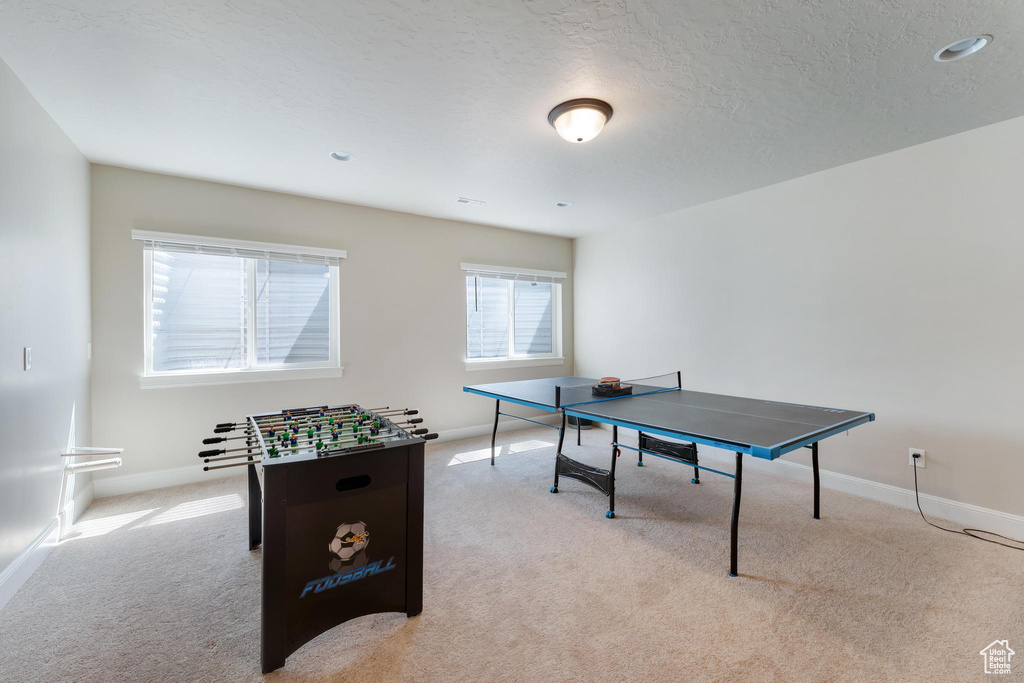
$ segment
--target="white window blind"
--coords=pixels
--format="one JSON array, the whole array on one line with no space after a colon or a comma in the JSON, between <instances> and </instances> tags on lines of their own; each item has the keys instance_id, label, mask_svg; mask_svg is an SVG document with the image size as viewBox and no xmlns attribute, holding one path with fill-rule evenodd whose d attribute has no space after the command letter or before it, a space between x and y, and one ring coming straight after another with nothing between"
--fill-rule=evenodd
<instances>
[{"instance_id":1,"label":"white window blind","mask_svg":"<svg viewBox=\"0 0 1024 683\"><path fill-rule=\"evenodd\" d=\"M246 336L249 328L247 299L246 266L240 258L154 251L150 256L152 268L151 333L151 370L158 373L165 372L224 370L238 370L248 366Z\"/></svg>"},{"instance_id":2,"label":"white window blind","mask_svg":"<svg viewBox=\"0 0 1024 683\"><path fill-rule=\"evenodd\" d=\"M146 375L207 373L214 372L339 367L338 264L345 251L211 239L206 244L200 238L135 231L132 236L144 243L146 292Z\"/></svg>"},{"instance_id":3,"label":"white window blind","mask_svg":"<svg viewBox=\"0 0 1024 683\"><path fill-rule=\"evenodd\" d=\"M567 274L563 272L496 266L464 263L460 266L467 276L506 280L513 280L535 282L560 283L567 278Z\"/></svg>"},{"instance_id":4,"label":"white window blind","mask_svg":"<svg viewBox=\"0 0 1024 683\"><path fill-rule=\"evenodd\" d=\"M256 262L257 305L256 309L257 359L260 364L291 364L329 361L330 341L329 299L330 289L329 266L306 263L295 263L273 260L261 260Z\"/></svg>"},{"instance_id":5,"label":"white window blind","mask_svg":"<svg viewBox=\"0 0 1024 683\"><path fill-rule=\"evenodd\" d=\"M466 276L467 332L467 360L487 360L554 357L560 355L559 317L557 311L560 304L561 282L566 273L463 264Z\"/></svg>"},{"instance_id":6,"label":"white window blind","mask_svg":"<svg viewBox=\"0 0 1024 683\"><path fill-rule=\"evenodd\" d=\"M132 240L143 241L144 249L160 251L167 253L187 253L304 263L316 263L338 267L340 259L346 258L347 252L342 250L286 245L242 240L202 237L189 235L132 230Z\"/></svg>"}]
</instances>

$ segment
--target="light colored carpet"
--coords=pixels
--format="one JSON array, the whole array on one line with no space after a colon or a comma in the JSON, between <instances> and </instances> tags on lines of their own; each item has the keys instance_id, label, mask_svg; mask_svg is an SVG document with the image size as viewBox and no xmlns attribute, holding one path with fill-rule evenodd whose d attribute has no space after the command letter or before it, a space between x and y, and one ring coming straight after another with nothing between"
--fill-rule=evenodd
<instances>
[{"instance_id":1,"label":"light colored carpet","mask_svg":"<svg viewBox=\"0 0 1024 683\"><path fill-rule=\"evenodd\" d=\"M627 453L620 458L617 520L604 519L605 498L579 483L565 480L558 495L549 494L553 449L549 430L531 429L502 435L519 452L503 455L494 468L463 453L486 448L487 438L430 445L427 455L424 612L417 618L378 614L341 625L297 651L271 681L508 680L983 680L981 648L1004 637L1018 653L1011 679L1024 679L1024 564L1019 553L931 529L911 512L824 490L821 522L810 518L811 486L751 470L744 481L739 578L727 577L731 480L709 474L693 487L689 468L656 459L640 470ZM247 551L243 477L95 501L76 528L78 536L60 545L0 614L0 681L243 681L259 679L259 553ZM584 450L567 445L567 453L606 467L608 432L584 432Z\"/></svg>"}]
</instances>

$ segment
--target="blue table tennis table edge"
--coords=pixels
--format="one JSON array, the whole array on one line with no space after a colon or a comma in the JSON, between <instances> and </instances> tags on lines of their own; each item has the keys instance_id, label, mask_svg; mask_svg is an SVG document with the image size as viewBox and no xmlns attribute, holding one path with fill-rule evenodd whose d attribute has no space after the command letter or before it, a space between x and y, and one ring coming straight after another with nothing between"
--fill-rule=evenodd
<instances>
[{"instance_id":1,"label":"blue table tennis table edge","mask_svg":"<svg viewBox=\"0 0 1024 683\"><path fill-rule=\"evenodd\" d=\"M736 452L742 452L758 458L773 460L786 454L874 420L876 416L872 413L862 413L851 419L833 426L824 431L814 431L791 440L767 447L720 440L694 433L670 430L640 423L613 419L588 413L583 410L575 410L571 407L565 407L564 411L566 415L611 425L710 446Z\"/></svg>"},{"instance_id":2,"label":"blue table tennis table edge","mask_svg":"<svg viewBox=\"0 0 1024 683\"><path fill-rule=\"evenodd\" d=\"M543 410L547 412L557 412L573 406L580 406L626 398L622 396L599 398L588 401L579 402L557 406L537 403L511 398L505 395L482 391L469 386L464 386L462 391L493 399L537 409ZM680 387L664 387L640 393L627 395L629 397L635 397L680 390Z\"/></svg>"},{"instance_id":3,"label":"blue table tennis table edge","mask_svg":"<svg viewBox=\"0 0 1024 683\"><path fill-rule=\"evenodd\" d=\"M522 400L514 399L502 395L481 391L468 386L464 386L462 391L493 399L516 404L532 408L543 410L547 412L557 412L558 408L554 406L530 402Z\"/></svg>"},{"instance_id":4,"label":"blue table tennis table edge","mask_svg":"<svg viewBox=\"0 0 1024 683\"><path fill-rule=\"evenodd\" d=\"M785 454L875 420L875 413L862 413L825 431L814 431L792 440L766 447L720 440L694 433L676 432L649 425L598 417L573 408L628 397L614 397L602 398L560 406L532 402L508 397L509 396L479 390L469 386L464 386L462 391L498 400L550 412L564 411L566 415L630 429L640 428L643 432L689 441L736 452L743 452L762 459L774 460ZM668 387L629 396L631 397L680 390L680 387Z\"/></svg>"}]
</instances>

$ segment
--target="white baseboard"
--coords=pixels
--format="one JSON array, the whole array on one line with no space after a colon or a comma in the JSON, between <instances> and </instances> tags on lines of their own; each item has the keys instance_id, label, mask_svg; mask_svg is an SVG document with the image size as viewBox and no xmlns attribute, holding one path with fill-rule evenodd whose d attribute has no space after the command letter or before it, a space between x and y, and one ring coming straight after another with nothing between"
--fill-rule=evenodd
<instances>
[{"instance_id":1,"label":"white baseboard","mask_svg":"<svg viewBox=\"0 0 1024 683\"><path fill-rule=\"evenodd\" d=\"M93 484L95 498L102 498L185 484L244 474L244 468L227 468L220 470L203 471L201 461L195 465L171 468L103 478L94 477Z\"/></svg>"},{"instance_id":2,"label":"white baseboard","mask_svg":"<svg viewBox=\"0 0 1024 683\"><path fill-rule=\"evenodd\" d=\"M936 496L921 492L920 497L924 513L933 521L948 521L960 528L973 528L997 533L1016 539L1024 539L1024 517L1000 511ZM914 490L890 485L819 468L821 488L839 491L917 512ZM744 459L744 469L762 471L789 479L809 483L813 481L811 466L780 459L772 461L750 457ZM718 449L702 447L700 451L701 460L712 459L730 472L734 463L734 454ZM611 426L595 423L596 428L611 430Z\"/></svg>"},{"instance_id":3,"label":"white baseboard","mask_svg":"<svg viewBox=\"0 0 1024 683\"><path fill-rule=\"evenodd\" d=\"M87 485L80 490L74 497L73 502L73 510L69 520L72 525L78 520L95 498L95 491L94 484L91 480Z\"/></svg>"},{"instance_id":4,"label":"white baseboard","mask_svg":"<svg viewBox=\"0 0 1024 683\"><path fill-rule=\"evenodd\" d=\"M1024 539L1024 517L932 495L920 493L921 506L928 518L939 521L945 520L956 525L957 529L967 527L994 532L1018 539ZM821 487L855 495L917 512L914 491L845 474L819 469ZM750 457L744 459L744 470L758 470L810 484L813 478L811 466L780 459L773 461ZM726 466L734 462L734 458L721 451L701 449L701 460L709 459ZM823 515L827 515L827 502L823 501Z\"/></svg>"},{"instance_id":5,"label":"white baseboard","mask_svg":"<svg viewBox=\"0 0 1024 683\"><path fill-rule=\"evenodd\" d=\"M58 541L58 519L54 518L37 538L13 560L9 566L0 573L0 610L7 603L40 565Z\"/></svg>"},{"instance_id":6,"label":"white baseboard","mask_svg":"<svg viewBox=\"0 0 1024 683\"><path fill-rule=\"evenodd\" d=\"M205 472L198 466L181 467L106 478L93 477L93 494L96 498L100 498L208 480L213 477L237 476L242 470L234 468ZM995 532L1015 538L1024 538L1024 517L923 493L920 497L926 514L964 526ZM916 511L914 491L822 469L820 473L823 488L842 492ZM756 458L745 458L746 469L763 471L790 479L809 483L813 477L809 466L784 460L769 461ZM493 424L486 424L442 431L436 441L453 441L491 434ZM726 465L732 464L732 456L720 451L704 448L701 457ZM529 423L507 419L499 423L499 433L531 427ZM553 424L558 421L557 415L547 415L531 419Z\"/></svg>"},{"instance_id":7,"label":"white baseboard","mask_svg":"<svg viewBox=\"0 0 1024 683\"><path fill-rule=\"evenodd\" d=\"M493 423L468 427L439 431L437 441L453 441L491 434L493 427ZM536 426L524 421L506 418L499 422L498 429L499 433L530 428ZM560 418L555 414L537 416L531 416L530 419L552 425L556 424Z\"/></svg>"},{"instance_id":8,"label":"white baseboard","mask_svg":"<svg viewBox=\"0 0 1024 683\"><path fill-rule=\"evenodd\" d=\"M204 472L200 466L185 466L103 478L93 476L92 493L96 499L203 481L213 478L239 475L243 472L243 468L231 468ZM487 424L438 432L438 441L452 441L490 434L494 424ZM528 422L507 419L499 423L499 433L532 427ZM557 415L546 415L532 419L547 423L557 422Z\"/></svg>"}]
</instances>

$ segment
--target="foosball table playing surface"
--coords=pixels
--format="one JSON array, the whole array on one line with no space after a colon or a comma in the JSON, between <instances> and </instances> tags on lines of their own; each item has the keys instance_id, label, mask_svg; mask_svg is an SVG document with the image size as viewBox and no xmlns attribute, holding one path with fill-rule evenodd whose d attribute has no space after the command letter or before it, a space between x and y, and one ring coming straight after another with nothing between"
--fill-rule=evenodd
<instances>
[{"instance_id":1,"label":"foosball table playing surface","mask_svg":"<svg viewBox=\"0 0 1024 683\"><path fill-rule=\"evenodd\" d=\"M423 458L425 441L438 437L422 426L416 410L380 408L366 409L354 405L320 406L256 414L240 422L220 423L204 444L221 444L225 447L200 451L208 470L245 466L248 474L249 550L262 546L261 613L261 669L265 673L281 668L290 654L315 637L337 625L360 616L382 612L404 612L411 618L422 611L423 515Z\"/></svg>"}]
</instances>

